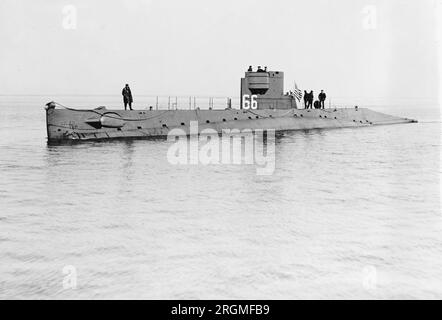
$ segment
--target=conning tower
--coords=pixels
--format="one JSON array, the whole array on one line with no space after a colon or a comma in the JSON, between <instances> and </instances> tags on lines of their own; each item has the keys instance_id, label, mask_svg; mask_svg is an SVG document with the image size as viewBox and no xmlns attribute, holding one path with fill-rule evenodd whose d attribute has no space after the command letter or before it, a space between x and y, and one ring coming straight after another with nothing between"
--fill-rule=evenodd
<instances>
[{"instance_id":1,"label":"conning tower","mask_svg":"<svg viewBox=\"0 0 442 320\"><path fill-rule=\"evenodd\" d=\"M284 94L284 73L280 71L265 71L261 70L259 71L246 71L244 78L241 78L240 106L242 109L244 96L249 95L245 97L249 100L252 95L256 95L257 109L286 109L297 108L297 102L294 95Z\"/></svg>"}]
</instances>

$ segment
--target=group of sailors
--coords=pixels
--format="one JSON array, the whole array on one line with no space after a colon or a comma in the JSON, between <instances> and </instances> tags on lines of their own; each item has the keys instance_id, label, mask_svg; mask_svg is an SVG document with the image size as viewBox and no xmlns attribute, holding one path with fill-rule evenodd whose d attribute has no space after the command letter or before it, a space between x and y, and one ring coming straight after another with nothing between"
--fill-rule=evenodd
<instances>
[{"instance_id":1,"label":"group of sailors","mask_svg":"<svg viewBox=\"0 0 442 320\"><path fill-rule=\"evenodd\" d=\"M267 66L265 66L263 70L261 67L262 66L258 66L256 73L257 72L267 72ZM246 71L250 72L253 72L253 70L252 66L249 66L248 70Z\"/></svg>"},{"instance_id":2,"label":"group of sailors","mask_svg":"<svg viewBox=\"0 0 442 320\"><path fill-rule=\"evenodd\" d=\"M317 100L313 102L314 98L314 94L312 90L308 93L305 89L304 91L303 97L304 101L304 105L305 109L313 109L313 107L316 109L325 109L325 105L326 95L325 93L322 89L318 96L318 100Z\"/></svg>"}]
</instances>

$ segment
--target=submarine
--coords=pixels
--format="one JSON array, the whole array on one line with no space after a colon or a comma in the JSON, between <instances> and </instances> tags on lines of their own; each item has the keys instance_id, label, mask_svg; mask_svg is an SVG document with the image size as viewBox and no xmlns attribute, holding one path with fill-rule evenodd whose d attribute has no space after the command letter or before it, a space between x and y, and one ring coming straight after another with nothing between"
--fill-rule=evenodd
<instances>
[{"instance_id":1,"label":"submarine","mask_svg":"<svg viewBox=\"0 0 442 320\"><path fill-rule=\"evenodd\" d=\"M240 106L232 107L230 98L225 109L216 109L202 110L196 106L190 110L158 110L153 108L141 110L113 110L102 107L91 109L73 109L52 101L46 104L46 125L48 142L76 141L131 138L143 138L166 137L171 130L179 128L187 135L198 134L207 129L212 129L221 134L223 129L253 130L275 130L275 132L299 130L343 128L413 123L417 120L394 116L374 111L367 108L339 108L331 107L323 109L305 109L298 106L300 96L284 93L284 73L280 71L259 70L255 71L249 69L241 79L240 84ZM191 123L199 125L196 133L191 130Z\"/></svg>"}]
</instances>

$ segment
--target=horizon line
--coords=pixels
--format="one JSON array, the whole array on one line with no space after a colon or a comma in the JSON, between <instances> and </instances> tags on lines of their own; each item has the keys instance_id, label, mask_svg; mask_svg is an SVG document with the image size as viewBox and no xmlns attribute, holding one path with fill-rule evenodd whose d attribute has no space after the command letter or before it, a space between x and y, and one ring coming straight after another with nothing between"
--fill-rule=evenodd
<instances>
[{"instance_id":1,"label":"horizon line","mask_svg":"<svg viewBox=\"0 0 442 320\"><path fill-rule=\"evenodd\" d=\"M120 94L102 93L98 94L80 93L74 93L44 94L27 94L15 93L13 94L0 94L0 97L29 97L64 96L71 97L78 96L102 97L107 96L107 97L114 96L120 96ZM429 102L440 103L438 98L433 99L426 97L393 97L395 98L387 97L373 97L341 96L330 96L330 99L356 99L379 100L415 100L413 101L420 100ZM163 94L165 95L145 94L136 94L136 96L143 97L149 97L156 98L154 97L169 98L167 97L174 98L227 98L240 98L240 96L216 95L197 95L195 94L191 95L181 94L175 95L171 95Z\"/></svg>"}]
</instances>

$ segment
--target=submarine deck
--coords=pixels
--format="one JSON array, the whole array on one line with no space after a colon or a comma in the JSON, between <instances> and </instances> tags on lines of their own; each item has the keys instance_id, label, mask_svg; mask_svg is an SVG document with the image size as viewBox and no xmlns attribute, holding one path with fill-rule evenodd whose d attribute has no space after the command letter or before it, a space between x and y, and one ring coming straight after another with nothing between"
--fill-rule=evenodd
<instances>
[{"instance_id":1,"label":"submarine deck","mask_svg":"<svg viewBox=\"0 0 442 320\"><path fill-rule=\"evenodd\" d=\"M240 109L212 110L111 110L104 108L90 110L68 109L47 108L47 132L49 141L78 140L95 140L119 138L138 138L161 137L167 136L172 129L179 128L186 135L200 133L206 129L213 129L220 133L224 129L239 129L284 131L373 126L418 122L416 120L394 116L378 112L365 108L296 109L283 110L277 109L246 110ZM198 124L198 132L191 132L191 122Z\"/></svg>"}]
</instances>

